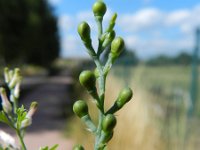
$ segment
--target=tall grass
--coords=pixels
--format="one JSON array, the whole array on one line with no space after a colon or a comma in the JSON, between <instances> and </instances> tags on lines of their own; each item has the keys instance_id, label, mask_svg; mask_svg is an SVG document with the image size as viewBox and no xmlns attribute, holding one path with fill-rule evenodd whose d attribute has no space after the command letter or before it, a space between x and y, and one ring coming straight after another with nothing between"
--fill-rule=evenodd
<instances>
[{"instance_id":1,"label":"tall grass","mask_svg":"<svg viewBox=\"0 0 200 150\"><path fill-rule=\"evenodd\" d=\"M198 150L197 146L199 145L200 141L198 140L200 131L197 126L200 122L199 119L188 120L187 115L188 103L188 93L186 90L189 86L189 73L188 69L185 70L181 68L172 67L171 69L172 76L170 73L166 74L167 68L148 68L140 66L135 69L129 68L129 73L127 77L127 71L121 68L115 69L107 79L106 96L106 107L109 108L117 97L117 95L124 85L123 77L130 80L125 84L128 84L133 89L134 93L133 99L121 110L116 114L118 121L113 138L109 144L108 149L113 150L185 150ZM93 138L87 132L84 126L80 125L79 119L73 118L73 120L69 126L69 129L73 132L75 140L79 143L81 142L85 146L87 150L92 150L93 146L91 145ZM91 99L90 101L87 94L84 98L88 99L89 107L95 108ZM94 119L96 115L95 109L91 109L90 114ZM115 75L121 71L122 75L118 76ZM182 74L183 71L186 74Z\"/></svg>"}]
</instances>

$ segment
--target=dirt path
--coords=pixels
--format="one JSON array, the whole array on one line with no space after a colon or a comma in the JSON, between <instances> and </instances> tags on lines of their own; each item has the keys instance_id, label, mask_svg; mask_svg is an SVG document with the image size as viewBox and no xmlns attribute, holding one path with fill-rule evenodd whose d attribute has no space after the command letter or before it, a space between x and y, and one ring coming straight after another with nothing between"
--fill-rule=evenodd
<instances>
[{"instance_id":1,"label":"dirt path","mask_svg":"<svg viewBox=\"0 0 200 150\"><path fill-rule=\"evenodd\" d=\"M52 131L45 131L38 134L39 133L29 133L26 135L25 142L27 145L27 149L30 150L39 150L39 147L42 146L47 146L47 145L51 147L52 146L55 144L59 144L58 150L72 150L73 141L64 137L60 131L61 130L54 130Z\"/></svg>"},{"instance_id":2,"label":"dirt path","mask_svg":"<svg viewBox=\"0 0 200 150\"><path fill-rule=\"evenodd\" d=\"M70 94L72 86L72 80L68 77L53 77L49 78L38 78L32 79L34 78L25 79L23 85L25 89L30 88L31 90L25 94L22 96L21 101L28 109L32 101L37 101L39 105L37 112L33 119L33 124L29 127L27 129L25 140L28 150L37 150L41 146L52 146L55 144L59 144L58 150L71 150L73 141L71 139L67 139L64 135L64 128L67 122L66 116L71 110L71 106L72 102L70 99ZM29 87L32 86L32 89Z\"/></svg>"}]
</instances>

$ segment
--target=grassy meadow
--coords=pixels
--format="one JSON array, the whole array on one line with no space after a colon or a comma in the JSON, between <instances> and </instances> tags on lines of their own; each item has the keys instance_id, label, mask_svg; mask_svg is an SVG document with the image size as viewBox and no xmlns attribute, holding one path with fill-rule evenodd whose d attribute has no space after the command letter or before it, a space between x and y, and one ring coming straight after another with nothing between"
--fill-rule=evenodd
<instances>
[{"instance_id":1,"label":"grassy meadow","mask_svg":"<svg viewBox=\"0 0 200 150\"><path fill-rule=\"evenodd\" d=\"M160 67L155 67L140 66L136 67L114 67L107 80L106 95L106 107L109 108L113 103L121 89L126 85L130 86L133 90L134 94L133 99L121 110L116 115L119 120L115 129L114 136L112 140L109 144L108 150L182 150L198 150L200 146L200 131L199 127L200 121L199 117L193 117L188 115L188 110L191 104L189 94L191 75L191 68L189 67L174 66ZM87 150L92 150L93 137L87 131L84 125L80 124L80 120L76 117L73 117L70 124L67 129L73 137L77 143L83 144ZM96 112L94 108L94 104L89 96L87 94L83 96L88 100L90 109L89 109L91 116L95 119Z\"/></svg>"}]
</instances>

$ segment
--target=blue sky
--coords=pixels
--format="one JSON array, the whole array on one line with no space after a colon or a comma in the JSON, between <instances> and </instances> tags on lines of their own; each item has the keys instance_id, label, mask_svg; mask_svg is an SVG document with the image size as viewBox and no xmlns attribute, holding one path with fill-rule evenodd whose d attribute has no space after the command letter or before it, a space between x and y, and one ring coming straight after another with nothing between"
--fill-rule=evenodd
<instances>
[{"instance_id":1,"label":"blue sky","mask_svg":"<svg viewBox=\"0 0 200 150\"><path fill-rule=\"evenodd\" d=\"M125 0L103 0L107 4L108 10L104 20L104 27L107 23L113 12L118 12L118 18L116 28L116 32L125 39L127 47L135 51L139 57L144 59L155 56L160 54L175 55L183 50L191 52L194 46L194 32L196 27L200 26L200 1L198 0ZM93 30L92 34L94 47L97 45L96 32L96 27L91 9L92 6L95 0L48 0L50 4L54 7L54 12L58 17L58 24L60 32L61 42L61 57L86 57L87 55L81 42L76 30L79 22L86 20L90 25Z\"/></svg>"}]
</instances>

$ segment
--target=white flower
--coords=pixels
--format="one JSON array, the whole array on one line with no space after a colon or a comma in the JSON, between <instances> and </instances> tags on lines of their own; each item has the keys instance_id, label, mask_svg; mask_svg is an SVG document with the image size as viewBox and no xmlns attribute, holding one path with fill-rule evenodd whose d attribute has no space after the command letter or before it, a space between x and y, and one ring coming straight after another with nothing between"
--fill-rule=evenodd
<instances>
[{"instance_id":1,"label":"white flower","mask_svg":"<svg viewBox=\"0 0 200 150\"><path fill-rule=\"evenodd\" d=\"M0 93L2 100L2 106L4 111L8 114L10 114L12 110L12 105L10 103L6 94L6 92L4 88L0 88Z\"/></svg>"},{"instance_id":2,"label":"white flower","mask_svg":"<svg viewBox=\"0 0 200 150\"><path fill-rule=\"evenodd\" d=\"M38 105L38 103L36 102L32 102L29 110L27 114L25 119L23 120L21 124L21 128L25 128L31 125L32 123L32 117L35 113L37 109Z\"/></svg>"},{"instance_id":3,"label":"white flower","mask_svg":"<svg viewBox=\"0 0 200 150\"><path fill-rule=\"evenodd\" d=\"M15 141L15 140L12 136L5 132L1 130L0 131L0 145L4 146L5 147L14 147L12 148L17 149L17 147Z\"/></svg>"},{"instance_id":4,"label":"white flower","mask_svg":"<svg viewBox=\"0 0 200 150\"><path fill-rule=\"evenodd\" d=\"M19 81L20 83L21 81L20 69L18 68L17 67L14 71L14 74L12 78L11 79L10 83L9 84L9 88L13 89Z\"/></svg>"}]
</instances>

